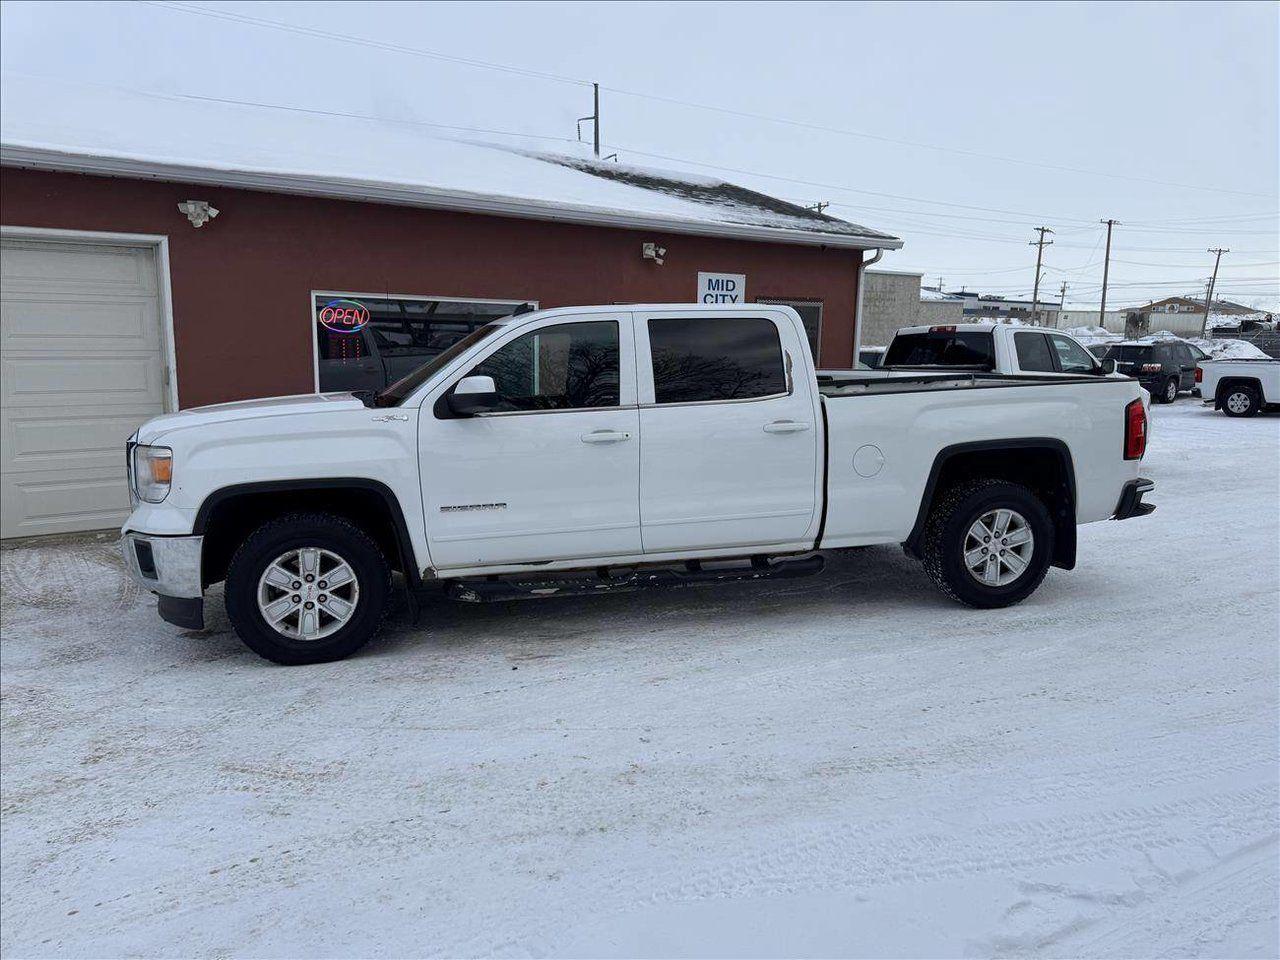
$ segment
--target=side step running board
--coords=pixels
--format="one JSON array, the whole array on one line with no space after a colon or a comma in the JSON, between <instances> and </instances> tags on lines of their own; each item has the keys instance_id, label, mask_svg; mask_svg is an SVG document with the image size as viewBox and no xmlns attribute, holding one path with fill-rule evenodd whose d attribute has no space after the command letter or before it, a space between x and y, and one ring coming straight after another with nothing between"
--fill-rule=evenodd
<instances>
[{"instance_id":1,"label":"side step running board","mask_svg":"<svg viewBox=\"0 0 1280 960\"><path fill-rule=\"evenodd\" d=\"M606 593L629 592L652 587L674 588L750 580L793 578L813 575L822 572L825 560L819 553L798 558L771 561L763 557L752 558L749 564L705 566L699 561L690 561L678 567L628 568L616 573L604 567L592 573L570 574L534 578L521 575L500 576L454 580L447 585L446 594L454 600L473 603L556 597L586 596Z\"/></svg>"}]
</instances>

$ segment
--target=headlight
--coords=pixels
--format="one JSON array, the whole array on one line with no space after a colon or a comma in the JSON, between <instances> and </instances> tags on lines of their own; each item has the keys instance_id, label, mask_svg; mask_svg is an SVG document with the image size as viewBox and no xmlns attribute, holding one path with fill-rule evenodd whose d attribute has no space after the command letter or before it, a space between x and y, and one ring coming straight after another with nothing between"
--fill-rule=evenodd
<instances>
[{"instance_id":1,"label":"headlight","mask_svg":"<svg viewBox=\"0 0 1280 960\"><path fill-rule=\"evenodd\" d=\"M165 447L139 445L134 448L133 468L134 472L134 486L141 500L152 503L162 502L169 494L173 473L173 461L172 450Z\"/></svg>"}]
</instances>

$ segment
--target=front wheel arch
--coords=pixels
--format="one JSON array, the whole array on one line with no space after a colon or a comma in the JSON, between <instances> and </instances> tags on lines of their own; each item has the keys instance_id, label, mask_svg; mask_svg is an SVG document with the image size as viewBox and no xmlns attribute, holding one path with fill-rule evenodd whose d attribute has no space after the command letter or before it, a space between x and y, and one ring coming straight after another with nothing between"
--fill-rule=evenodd
<instances>
[{"instance_id":1,"label":"front wheel arch","mask_svg":"<svg viewBox=\"0 0 1280 960\"><path fill-rule=\"evenodd\" d=\"M400 503L394 493L382 482L366 478L349 477L252 482L216 489L204 499L195 518L193 533L204 537L202 553L202 576L205 586L222 581L225 577L232 557L244 539L263 523L288 513L308 511L339 516L359 526L377 542L393 568L402 572L410 583L417 582L421 574Z\"/></svg>"}]
</instances>

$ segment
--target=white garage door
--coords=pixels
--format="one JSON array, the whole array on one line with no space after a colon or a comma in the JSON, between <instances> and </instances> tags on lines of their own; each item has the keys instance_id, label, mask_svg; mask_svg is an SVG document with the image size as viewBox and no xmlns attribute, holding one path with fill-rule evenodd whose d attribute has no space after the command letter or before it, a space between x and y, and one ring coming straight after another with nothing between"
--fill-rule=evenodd
<instances>
[{"instance_id":1,"label":"white garage door","mask_svg":"<svg viewBox=\"0 0 1280 960\"><path fill-rule=\"evenodd\" d=\"M129 507L124 465L124 441L143 421L165 411L165 356L158 301L158 278L153 248L5 239L0 242L0 464L2 491L0 534L4 538L107 528L123 522Z\"/></svg>"}]
</instances>

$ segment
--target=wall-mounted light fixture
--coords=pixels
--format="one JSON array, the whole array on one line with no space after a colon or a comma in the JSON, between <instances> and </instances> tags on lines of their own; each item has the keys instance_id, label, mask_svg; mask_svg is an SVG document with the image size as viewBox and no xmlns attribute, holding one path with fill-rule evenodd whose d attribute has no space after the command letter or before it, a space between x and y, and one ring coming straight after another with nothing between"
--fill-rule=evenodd
<instances>
[{"instance_id":1,"label":"wall-mounted light fixture","mask_svg":"<svg viewBox=\"0 0 1280 960\"><path fill-rule=\"evenodd\" d=\"M642 243L642 258L648 260L652 260L659 265L663 265L666 252L666 248L651 242Z\"/></svg>"},{"instance_id":2,"label":"wall-mounted light fixture","mask_svg":"<svg viewBox=\"0 0 1280 960\"><path fill-rule=\"evenodd\" d=\"M218 216L219 210L211 205L208 201L198 200L184 200L177 205L180 212L184 214L195 228L199 228L212 219Z\"/></svg>"}]
</instances>

